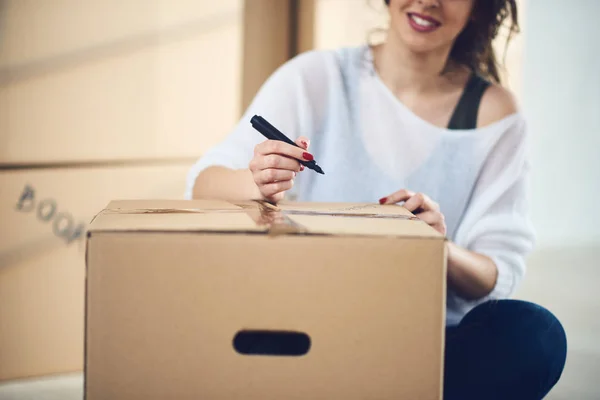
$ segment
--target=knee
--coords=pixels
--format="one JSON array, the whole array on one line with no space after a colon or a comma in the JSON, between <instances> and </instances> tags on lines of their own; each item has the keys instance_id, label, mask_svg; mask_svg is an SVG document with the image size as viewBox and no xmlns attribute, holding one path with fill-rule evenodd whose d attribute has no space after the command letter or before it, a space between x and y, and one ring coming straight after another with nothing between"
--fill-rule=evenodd
<instances>
[{"instance_id":1,"label":"knee","mask_svg":"<svg viewBox=\"0 0 600 400\"><path fill-rule=\"evenodd\" d=\"M531 311L531 316L537 323L533 324L532 332L528 335L533 349L537 350L538 360L541 366L545 366L546 370L552 375L556 375L557 381L565 365L567 352L567 339L565 330L561 323L554 314L545 308L530 303Z\"/></svg>"},{"instance_id":2,"label":"knee","mask_svg":"<svg viewBox=\"0 0 600 400\"><path fill-rule=\"evenodd\" d=\"M561 323L555 315L547 309L534 303L516 300L506 300L502 306L506 308L505 312L511 316L511 323L505 325L511 332L510 336L514 339L520 351L528 356L531 365L535 370L553 383L557 382L561 375L566 361L567 349L567 339L565 331Z\"/></svg>"},{"instance_id":3,"label":"knee","mask_svg":"<svg viewBox=\"0 0 600 400\"><path fill-rule=\"evenodd\" d=\"M551 390L561 377L565 365L567 350L567 340L564 328L555 315L545 308L533 303L517 300L497 300L484 303L478 306L465 316L461 324L473 326L483 340L489 341L490 357L505 382L511 382L510 387L503 387L495 398L542 398Z\"/></svg>"}]
</instances>

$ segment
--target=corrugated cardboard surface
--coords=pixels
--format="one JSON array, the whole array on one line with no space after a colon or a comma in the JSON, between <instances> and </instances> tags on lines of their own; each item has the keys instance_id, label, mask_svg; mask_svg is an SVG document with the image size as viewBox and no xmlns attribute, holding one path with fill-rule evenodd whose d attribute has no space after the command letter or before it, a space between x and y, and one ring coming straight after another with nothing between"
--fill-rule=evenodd
<instances>
[{"instance_id":1,"label":"corrugated cardboard surface","mask_svg":"<svg viewBox=\"0 0 600 400\"><path fill-rule=\"evenodd\" d=\"M0 48L0 164L31 164L165 158L197 157L222 139L239 119L241 101L243 9L243 0L198 1L188 0L174 2L166 0L137 1L69 0L41 4L35 1L10 0L2 2Z\"/></svg>"},{"instance_id":2,"label":"corrugated cardboard surface","mask_svg":"<svg viewBox=\"0 0 600 400\"><path fill-rule=\"evenodd\" d=\"M320 221L307 223L302 234L272 233L273 226L261 225L263 232L241 232L251 225L230 226L230 232L216 232L201 219L183 227L177 215L210 215L226 219L237 214L252 222L251 205L243 204L238 211L212 202L206 211L199 201L180 203L128 203L114 203L94 220L88 246L86 399L153 399L178 398L227 399L399 399L439 399L441 394L445 298L445 247L443 238L432 230L418 231L425 223L413 220L399 207L329 205L283 205L281 209L296 210ZM242 329L297 331L311 336L311 349L301 357L241 355L232 346L233 337ZM382 220L417 229L409 235L406 228L377 232ZM273 223L303 215L283 212ZM354 221L326 225L321 220ZM146 228L143 219L155 222L151 230ZM374 218L371 214L390 214L383 218ZM315 226L322 230L316 234L310 231ZM336 216L315 215L326 211Z\"/></svg>"},{"instance_id":3,"label":"corrugated cardboard surface","mask_svg":"<svg viewBox=\"0 0 600 400\"><path fill-rule=\"evenodd\" d=\"M0 380L83 370L83 357L85 231L89 222L97 212L113 198L181 198L184 190L184 180L189 164L183 164L111 168L55 169L0 171L0 218L2 225L0 232Z\"/></svg>"}]
</instances>

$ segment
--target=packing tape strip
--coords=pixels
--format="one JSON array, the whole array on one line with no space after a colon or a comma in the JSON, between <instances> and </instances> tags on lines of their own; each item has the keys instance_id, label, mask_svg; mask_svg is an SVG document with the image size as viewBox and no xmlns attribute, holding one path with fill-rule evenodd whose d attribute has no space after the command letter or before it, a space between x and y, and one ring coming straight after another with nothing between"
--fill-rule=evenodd
<instances>
[{"instance_id":1,"label":"packing tape strip","mask_svg":"<svg viewBox=\"0 0 600 400\"><path fill-rule=\"evenodd\" d=\"M351 218L364 218L408 220L415 221L419 220L416 216L396 214L379 214L373 213L363 214L344 212L345 211L356 210L360 208L354 208L342 209L342 211L334 210L319 211L311 210L283 210L269 203L262 201L258 201L258 213L255 212L254 220L260 225L265 225L269 226L269 234L300 233L311 231L306 227L293 220L293 215L328 216ZM253 210L248 206L247 211Z\"/></svg>"},{"instance_id":2,"label":"packing tape strip","mask_svg":"<svg viewBox=\"0 0 600 400\"><path fill-rule=\"evenodd\" d=\"M361 218L384 219L414 220L419 220L416 216L412 216L399 214L379 214L371 213L365 214L349 213L333 211L314 211L292 210L283 210L282 213L290 215L303 215L326 216L344 217L353 218Z\"/></svg>"},{"instance_id":3,"label":"packing tape strip","mask_svg":"<svg viewBox=\"0 0 600 400\"><path fill-rule=\"evenodd\" d=\"M158 208L153 209L105 209L100 213L107 214L181 214L185 213L196 214L223 213L239 213L245 210L239 209L182 209L180 208L176 209Z\"/></svg>"},{"instance_id":4,"label":"packing tape strip","mask_svg":"<svg viewBox=\"0 0 600 400\"><path fill-rule=\"evenodd\" d=\"M254 209L254 216L258 215L258 218L253 218L258 225L264 225L268 226L268 233L271 235L278 235L285 234L310 232L307 228L293 220L280 209L267 202L258 202L258 210ZM250 214L253 210L249 208L245 210Z\"/></svg>"}]
</instances>

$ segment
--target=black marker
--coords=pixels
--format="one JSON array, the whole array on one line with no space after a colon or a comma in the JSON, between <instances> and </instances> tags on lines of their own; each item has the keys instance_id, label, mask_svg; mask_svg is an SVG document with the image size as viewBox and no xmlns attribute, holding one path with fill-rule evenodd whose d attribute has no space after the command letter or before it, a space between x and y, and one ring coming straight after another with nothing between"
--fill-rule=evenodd
<instances>
[{"instance_id":1,"label":"black marker","mask_svg":"<svg viewBox=\"0 0 600 400\"><path fill-rule=\"evenodd\" d=\"M258 131L265 137L270 140L276 140L284 142L299 148L302 148L299 146L263 118L255 114L250 121L253 127ZM323 170L317 164L314 160L310 161L298 160L304 166L317 172L317 173L324 174Z\"/></svg>"}]
</instances>

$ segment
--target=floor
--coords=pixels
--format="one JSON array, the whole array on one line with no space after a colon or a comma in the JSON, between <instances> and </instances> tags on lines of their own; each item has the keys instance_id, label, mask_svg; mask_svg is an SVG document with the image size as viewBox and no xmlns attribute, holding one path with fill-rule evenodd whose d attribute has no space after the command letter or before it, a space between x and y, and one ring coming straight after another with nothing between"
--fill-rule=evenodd
<instances>
[{"instance_id":1,"label":"floor","mask_svg":"<svg viewBox=\"0 0 600 400\"><path fill-rule=\"evenodd\" d=\"M600 245L577 248L570 248L539 250L530 257L528 273L515 297L535 302L549 309L561 320L567 334L568 346L567 362L561 379L546 399L551 400L600 400L600 286Z\"/></svg>"},{"instance_id":2,"label":"floor","mask_svg":"<svg viewBox=\"0 0 600 400\"><path fill-rule=\"evenodd\" d=\"M569 350L566 367L561 380L547 398L549 400L600 400L600 394L600 286L600 271L597 260L600 260L600 246L582 248L539 250L530 258L527 277L515 297L535 302L551 310L562 322L567 333ZM0 384L0 400L81 400L83 396L83 379L81 374L74 374L57 378L49 377L36 380Z\"/></svg>"},{"instance_id":3,"label":"floor","mask_svg":"<svg viewBox=\"0 0 600 400\"><path fill-rule=\"evenodd\" d=\"M45 377L41 378L4 383L0 384L0 400L83 400L83 375L80 373L66 375Z\"/></svg>"}]
</instances>

